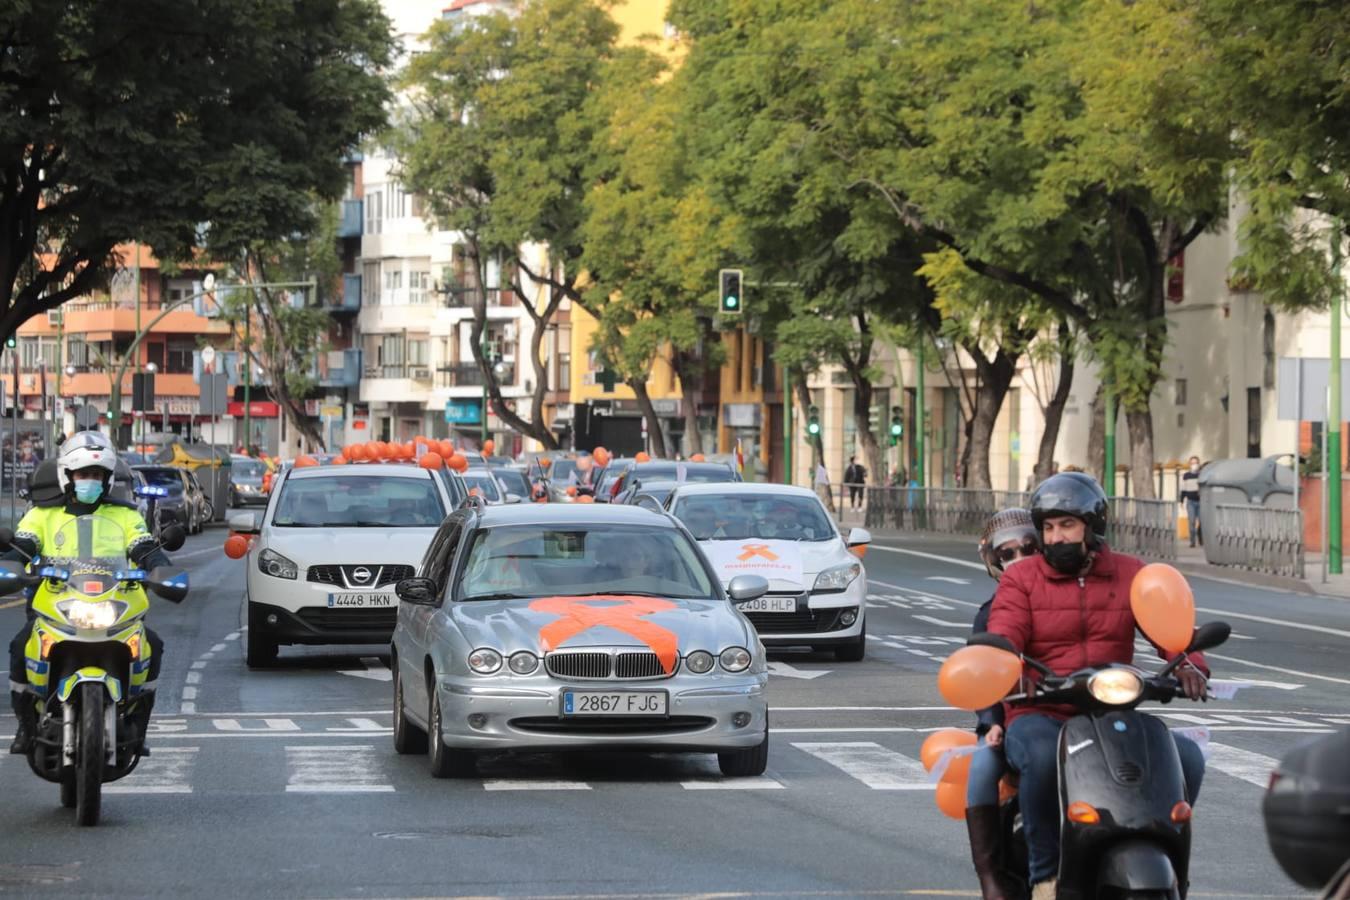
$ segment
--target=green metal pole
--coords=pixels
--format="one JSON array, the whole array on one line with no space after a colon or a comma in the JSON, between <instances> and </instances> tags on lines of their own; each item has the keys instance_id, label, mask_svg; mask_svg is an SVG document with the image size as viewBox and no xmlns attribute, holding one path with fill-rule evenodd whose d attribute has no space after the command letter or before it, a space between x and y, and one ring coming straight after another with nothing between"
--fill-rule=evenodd
<instances>
[{"instance_id":1,"label":"green metal pole","mask_svg":"<svg viewBox=\"0 0 1350 900\"><path fill-rule=\"evenodd\" d=\"M245 453L249 453L251 449L251 379L252 363L249 353L251 349L251 331L252 305L245 310L245 352L242 357L242 363L244 367L244 432L243 449Z\"/></svg>"},{"instance_id":2,"label":"green metal pole","mask_svg":"<svg viewBox=\"0 0 1350 900\"><path fill-rule=\"evenodd\" d=\"M1335 292L1331 308L1330 342L1329 411L1327 418L1328 462L1327 469L1330 493L1328 503L1329 538L1328 543L1328 570L1330 574L1341 574L1343 570L1342 545L1342 481L1341 444L1341 305L1344 300L1344 289L1342 270L1342 248L1343 232L1339 219L1332 228L1332 257L1335 280Z\"/></svg>"},{"instance_id":3,"label":"green metal pole","mask_svg":"<svg viewBox=\"0 0 1350 900\"><path fill-rule=\"evenodd\" d=\"M920 337L917 353L916 393L917 401L917 423L915 431L916 449L916 479L920 487L927 487L925 468L926 418L924 339Z\"/></svg>"},{"instance_id":4,"label":"green metal pole","mask_svg":"<svg viewBox=\"0 0 1350 900\"><path fill-rule=\"evenodd\" d=\"M785 484L792 485L794 473L792 467L793 457L792 453L793 437L793 404L792 385L790 369L784 365L783 370L783 409L784 475Z\"/></svg>"},{"instance_id":5,"label":"green metal pole","mask_svg":"<svg viewBox=\"0 0 1350 900\"><path fill-rule=\"evenodd\" d=\"M1109 384L1105 387L1103 395L1104 407L1104 481L1103 485L1107 496L1114 496L1116 489L1116 411L1114 394Z\"/></svg>"}]
</instances>

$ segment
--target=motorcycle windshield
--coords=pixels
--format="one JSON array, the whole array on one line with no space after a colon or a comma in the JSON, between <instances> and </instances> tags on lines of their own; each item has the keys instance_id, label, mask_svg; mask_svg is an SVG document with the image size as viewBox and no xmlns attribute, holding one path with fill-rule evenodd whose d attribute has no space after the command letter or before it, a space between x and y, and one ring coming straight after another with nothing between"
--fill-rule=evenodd
<instances>
[{"instance_id":1,"label":"motorcycle windshield","mask_svg":"<svg viewBox=\"0 0 1350 900\"><path fill-rule=\"evenodd\" d=\"M90 587L94 589L85 593L101 593L108 586L99 584L100 576L110 582L116 573L134 568L128 561L126 550L128 543L127 534L121 526L107 518L95 515L86 515L74 519L62 526L53 539L51 547L46 548L45 563L70 571L70 584L77 587L87 578L91 579Z\"/></svg>"}]
</instances>

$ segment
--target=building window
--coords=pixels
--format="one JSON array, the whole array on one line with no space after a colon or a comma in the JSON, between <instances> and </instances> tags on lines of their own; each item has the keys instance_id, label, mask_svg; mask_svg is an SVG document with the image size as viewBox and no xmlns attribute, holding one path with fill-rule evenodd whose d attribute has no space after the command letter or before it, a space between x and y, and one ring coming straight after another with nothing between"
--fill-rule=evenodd
<instances>
[{"instance_id":1,"label":"building window","mask_svg":"<svg viewBox=\"0 0 1350 900\"><path fill-rule=\"evenodd\" d=\"M70 364L80 368L86 368L89 364L89 346L82 338L70 338L67 343L67 359Z\"/></svg>"},{"instance_id":2,"label":"building window","mask_svg":"<svg viewBox=\"0 0 1350 900\"><path fill-rule=\"evenodd\" d=\"M407 345L407 363L411 366L424 367L429 365L429 341L425 339L418 339L416 340L410 340Z\"/></svg>"},{"instance_id":3,"label":"building window","mask_svg":"<svg viewBox=\"0 0 1350 900\"><path fill-rule=\"evenodd\" d=\"M363 306L378 305L380 293L380 282L379 277L380 267L378 262L365 262L363 266L362 286L363 292Z\"/></svg>"},{"instance_id":4,"label":"building window","mask_svg":"<svg viewBox=\"0 0 1350 900\"><path fill-rule=\"evenodd\" d=\"M365 197L366 226L365 233L370 234L378 234L382 233L383 209L383 196L381 191L367 191Z\"/></svg>"},{"instance_id":5,"label":"building window","mask_svg":"<svg viewBox=\"0 0 1350 900\"><path fill-rule=\"evenodd\" d=\"M414 305L422 305L429 302L431 283L431 274L429 270L417 270L409 272L409 302Z\"/></svg>"},{"instance_id":6,"label":"building window","mask_svg":"<svg viewBox=\"0 0 1350 900\"><path fill-rule=\"evenodd\" d=\"M1175 379L1175 406L1183 406L1187 405L1187 379Z\"/></svg>"},{"instance_id":7,"label":"building window","mask_svg":"<svg viewBox=\"0 0 1350 900\"><path fill-rule=\"evenodd\" d=\"M193 372L193 358L196 347L195 338L170 338L167 342L164 372L172 374L185 374Z\"/></svg>"},{"instance_id":8,"label":"building window","mask_svg":"<svg viewBox=\"0 0 1350 900\"><path fill-rule=\"evenodd\" d=\"M147 342L147 362L152 363L161 371L165 371L165 345L163 341Z\"/></svg>"}]
</instances>

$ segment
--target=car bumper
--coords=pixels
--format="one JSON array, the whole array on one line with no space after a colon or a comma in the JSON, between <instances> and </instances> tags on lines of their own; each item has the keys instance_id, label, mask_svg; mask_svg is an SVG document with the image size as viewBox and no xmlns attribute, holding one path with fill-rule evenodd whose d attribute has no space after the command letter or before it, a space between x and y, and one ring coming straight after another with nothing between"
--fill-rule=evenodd
<instances>
[{"instance_id":1,"label":"car bumper","mask_svg":"<svg viewBox=\"0 0 1350 900\"><path fill-rule=\"evenodd\" d=\"M485 751L530 750L634 749L715 752L755 747L763 741L767 725L766 674L719 678L714 686L698 676L676 676L672 679L648 682L593 682L559 683L540 688L495 687L476 677L441 677L437 684L443 712L442 737L448 748ZM643 719L614 717L564 718L561 714L561 694L564 689L617 690L661 690L669 692L668 716ZM477 727L470 724L469 716L483 716Z\"/></svg>"},{"instance_id":2,"label":"car bumper","mask_svg":"<svg viewBox=\"0 0 1350 900\"><path fill-rule=\"evenodd\" d=\"M283 644L305 644L320 645L343 644L389 644L396 623L397 607L369 609L338 609L325 606L303 606L294 611L279 606L248 600L248 625L251 635Z\"/></svg>"},{"instance_id":3,"label":"car bumper","mask_svg":"<svg viewBox=\"0 0 1350 900\"><path fill-rule=\"evenodd\" d=\"M793 614L769 613L747 613L765 647L778 647L807 645L822 646L856 643L864 632L866 609L866 576L856 579L844 592L824 594L810 594L804 607L799 603L798 612ZM857 617L850 625L842 625L841 619L847 611L852 611Z\"/></svg>"}]
</instances>

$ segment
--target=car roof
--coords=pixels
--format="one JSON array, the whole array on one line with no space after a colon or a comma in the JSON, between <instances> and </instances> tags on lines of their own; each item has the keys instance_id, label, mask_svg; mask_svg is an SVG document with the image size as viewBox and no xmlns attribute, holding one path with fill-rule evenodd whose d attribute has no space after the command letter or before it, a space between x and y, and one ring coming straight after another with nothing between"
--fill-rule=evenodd
<instances>
[{"instance_id":1,"label":"car roof","mask_svg":"<svg viewBox=\"0 0 1350 900\"><path fill-rule=\"evenodd\" d=\"M676 528L674 520L663 514L634 506L607 504L511 504L498 506L489 506L479 511L479 524L484 527L529 524L560 525L593 524L654 526Z\"/></svg>"},{"instance_id":2,"label":"car roof","mask_svg":"<svg viewBox=\"0 0 1350 900\"><path fill-rule=\"evenodd\" d=\"M300 479L321 478L335 475L365 477L432 478L430 470L417 466L393 464L374 465L364 464L340 466L324 465L316 466L292 467L288 472L287 479Z\"/></svg>"},{"instance_id":3,"label":"car roof","mask_svg":"<svg viewBox=\"0 0 1350 900\"><path fill-rule=\"evenodd\" d=\"M644 463L637 463L629 470L639 478L644 470L648 471L659 468L663 469L673 467L678 468L682 467L686 471L715 471L722 472L733 471L729 465L716 462L704 462L665 460L654 460Z\"/></svg>"},{"instance_id":4,"label":"car roof","mask_svg":"<svg viewBox=\"0 0 1350 900\"><path fill-rule=\"evenodd\" d=\"M712 494L719 495L732 494L755 495L786 495L806 497L816 497L814 491L805 487L768 483L756 483L741 482L737 483L684 483L679 486L680 497Z\"/></svg>"}]
</instances>

